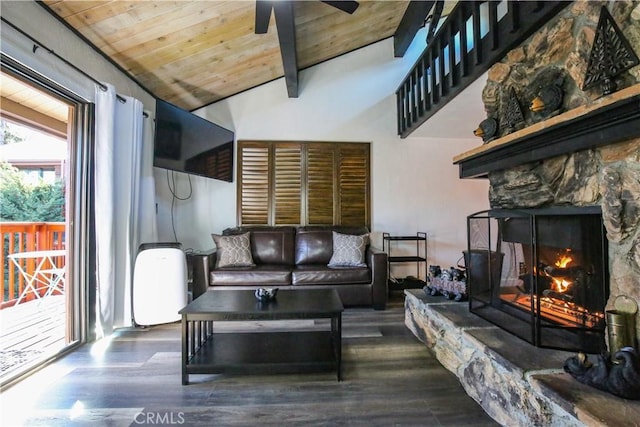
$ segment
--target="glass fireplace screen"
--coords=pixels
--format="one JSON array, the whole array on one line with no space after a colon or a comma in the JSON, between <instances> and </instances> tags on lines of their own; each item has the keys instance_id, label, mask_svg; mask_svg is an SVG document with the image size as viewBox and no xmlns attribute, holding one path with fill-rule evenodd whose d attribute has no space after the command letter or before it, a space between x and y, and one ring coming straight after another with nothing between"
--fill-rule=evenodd
<instances>
[{"instance_id":1,"label":"glass fireplace screen","mask_svg":"<svg viewBox=\"0 0 640 427\"><path fill-rule=\"evenodd\" d=\"M470 311L536 346L591 353L598 353L606 349L604 338L605 326L604 309L609 294L606 240L599 206L582 208L556 208L529 210L513 210L499 209L480 212L468 217L468 250L464 252L469 292Z\"/></svg>"}]
</instances>

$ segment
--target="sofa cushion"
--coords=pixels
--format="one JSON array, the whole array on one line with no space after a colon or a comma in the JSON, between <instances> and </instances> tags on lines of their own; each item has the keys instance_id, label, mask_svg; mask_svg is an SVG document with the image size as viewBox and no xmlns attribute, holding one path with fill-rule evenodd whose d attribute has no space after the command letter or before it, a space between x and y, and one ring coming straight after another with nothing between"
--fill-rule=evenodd
<instances>
[{"instance_id":1,"label":"sofa cushion","mask_svg":"<svg viewBox=\"0 0 640 427\"><path fill-rule=\"evenodd\" d=\"M327 265L330 260L333 253L333 246L332 233L330 229L320 230L303 230L299 229L296 234L295 251L295 265Z\"/></svg>"},{"instance_id":2,"label":"sofa cushion","mask_svg":"<svg viewBox=\"0 0 640 427\"><path fill-rule=\"evenodd\" d=\"M366 267L365 258L365 253L369 238L369 234L357 235L351 235L339 233L333 231L333 253L328 265L330 267Z\"/></svg>"},{"instance_id":3,"label":"sofa cushion","mask_svg":"<svg viewBox=\"0 0 640 427\"><path fill-rule=\"evenodd\" d=\"M290 266L294 264L294 251L295 231L295 227L285 226L276 227L262 226L249 227L245 226L226 229L223 233L225 235L233 235L248 232L250 232L251 250L254 262L258 265L286 265Z\"/></svg>"},{"instance_id":4,"label":"sofa cushion","mask_svg":"<svg viewBox=\"0 0 640 427\"><path fill-rule=\"evenodd\" d=\"M216 268L231 267L249 267L254 266L250 245L250 232L233 236L225 236L214 234L212 236L217 248L216 263Z\"/></svg>"},{"instance_id":5,"label":"sofa cushion","mask_svg":"<svg viewBox=\"0 0 640 427\"><path fill-rule=\"evenodd\" d=\"M292 272L292 285L313 285L322 284L337 285L346 284L371 283L371 269L364 267L359 267L331 268L326 265L297 265Z\"/></svg>"},{"instance_id":6,"label":"sofa cushion","mask_svg":"<svg viewBox=\"0 0 640 427\"><path fill-rule=\"evenodd\" d=\"M316 264L327 265L331 259L333 252L333 237L332 232L335 231L343 234L356 235L361 235L369 233L368 227L340 226L301 226L296 229L295 246L295 265L314 265Z\"/></svg>"},{"instance_id":7,"label":"sofa cushion","mask_svg":"<svg viewBox=\"0 0 640 427\"><path fill-rule=\"evenodd\" d=\"M259 265L254 267L228 268L215 269L210 272L210 286L217 286L234 285L243 286L253 285L266 286L286 286L291 284L292 278L290 267L267 265Z\"/></svg>"}]
</instances>

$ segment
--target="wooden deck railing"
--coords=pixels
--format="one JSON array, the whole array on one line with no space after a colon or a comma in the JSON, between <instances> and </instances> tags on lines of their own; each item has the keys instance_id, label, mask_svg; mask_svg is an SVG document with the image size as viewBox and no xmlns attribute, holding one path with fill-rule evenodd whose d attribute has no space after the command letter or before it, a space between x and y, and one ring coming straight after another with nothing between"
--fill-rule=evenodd
<instances>
[{"instance_id":1,"label":"wooden deck railing","mask_svg":"<svg viewBox=\"0 0 640 427\"><path fill-rule=\"evenodd\" d=\"M0 257L1 296L0 309L13 306L24 290L26 284L25 279L13 262L9 259L9 255L16 253L37 251L60 250L65 249L65 222L0 222L0 233L2 237L3 245ZM20 259L21 266L27 274L32 274L36 267L35 259ZM21 301L28 301L38 297L30 290ZM54 259L57 268L64 268L64 256L60 259ZM38 290L39 296L44 296L46 289Z\"/></svg>"}]
</instances>

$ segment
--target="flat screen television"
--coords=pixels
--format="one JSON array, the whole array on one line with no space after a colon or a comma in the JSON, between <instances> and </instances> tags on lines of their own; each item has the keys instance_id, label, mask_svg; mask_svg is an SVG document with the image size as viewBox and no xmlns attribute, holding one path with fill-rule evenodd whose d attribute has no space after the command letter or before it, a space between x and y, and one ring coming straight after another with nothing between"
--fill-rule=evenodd
<instances>
[{"instance_id":1,"label":"flat screen television","mask_svg":"<svg viewBox=\"0 0 640 427\"><path fill-rule=\"evenodd\" d=\"M161 168L197 175L229 182L233 181L233 167L234 133L218 125L160 99L156 99L155 135L154 142L154 166Z\"/></svg>"}]
</instances>

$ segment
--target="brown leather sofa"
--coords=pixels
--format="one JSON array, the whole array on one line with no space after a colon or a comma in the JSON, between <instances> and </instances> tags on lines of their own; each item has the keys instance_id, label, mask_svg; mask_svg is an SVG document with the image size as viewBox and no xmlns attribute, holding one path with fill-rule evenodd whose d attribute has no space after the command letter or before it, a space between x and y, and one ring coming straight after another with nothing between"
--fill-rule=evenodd
<instances>
[{"instance_id":1,"label":"brown leather sofa","mask_svg":"<svg viewBox=\"0 0 640 427\"><path fill-rule=\"evenodd\" d=\"M251 226L249 227L237 227L224 230L223 235L236 235L250 232L250 244L254 267L231 267L215 268L217 253L213 252L195 265L195 269L201 269L205 271L194 271L194 277L208 277L208 290L221 289L254 289L260 287L270 288L274 287L295 289L334 286L345 306L370 306L379 310L385 309L388 295L387 282L387 253L367 244L365 259L366 267L328 267L333 251L333 231L344 234L361 235L369 232L366 227L321 226L281 226L277 227Z\"/></svg>"}]
</instances>

